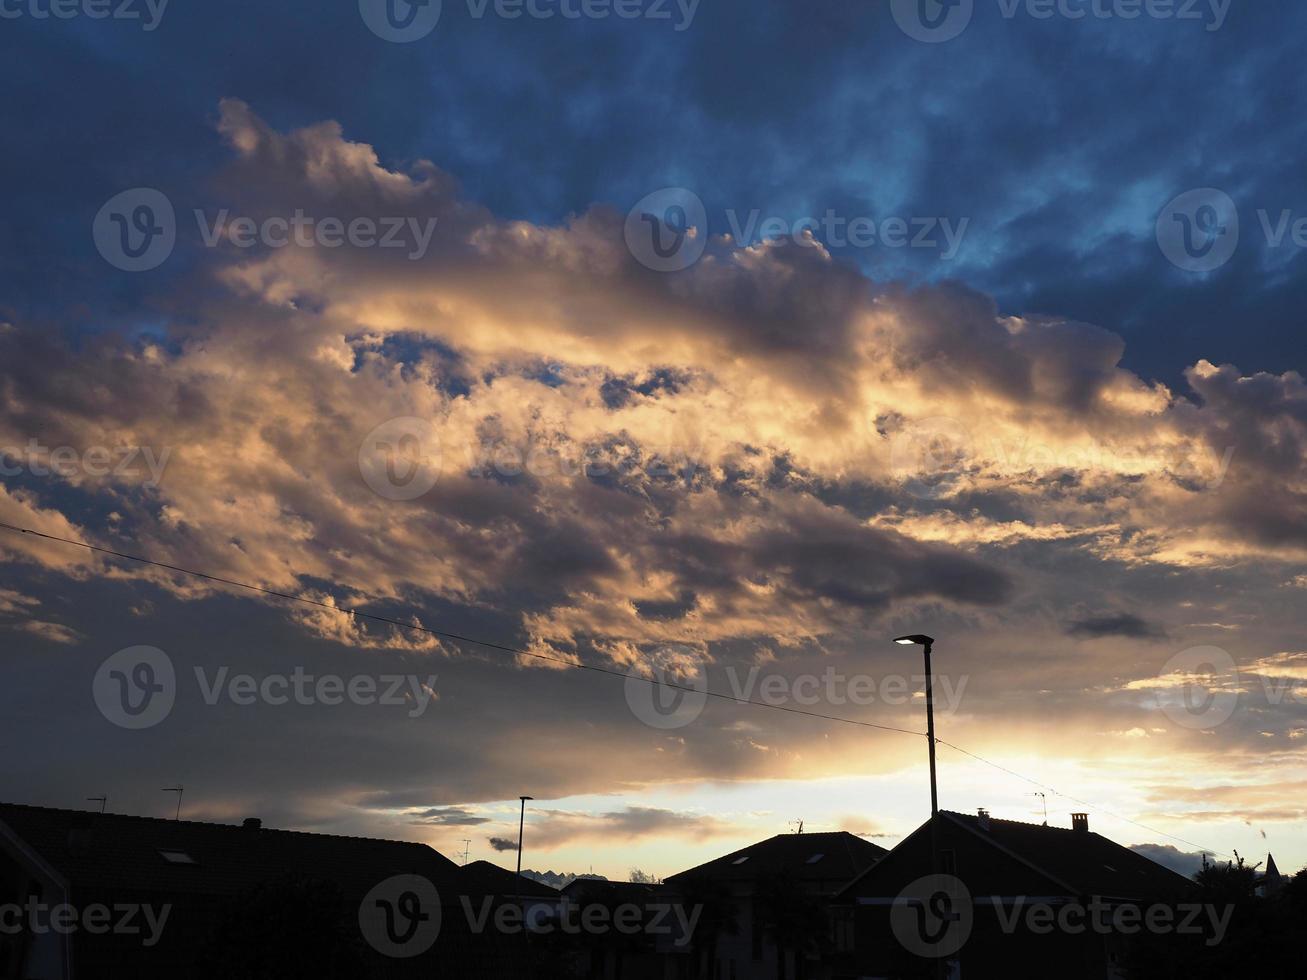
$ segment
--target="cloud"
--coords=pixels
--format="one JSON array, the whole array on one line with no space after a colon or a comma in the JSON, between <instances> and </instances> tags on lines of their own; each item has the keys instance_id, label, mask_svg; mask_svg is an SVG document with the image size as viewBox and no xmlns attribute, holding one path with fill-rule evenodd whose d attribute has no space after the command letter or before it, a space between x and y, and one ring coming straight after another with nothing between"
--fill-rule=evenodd
<instances>
[{"instance_id":1,"label":"cloud","mask_svg":"<svg viewBox=\"0 0 1307 980\"><path fill-rule=\"evenodd\" d=\"M1092 639L1115 636L1143 639L1158 638L1164 635L1164 631L1136 615L1128 613L1121 613L1089 617L1068 623L1066 629L1068 635Z\"/></svg>"},{"instance_id":2,"label":"cloud","mask_svg":"<svg viewBox=\"0 0 1307 980\"><path fill-rule=\"evenodd\" d=\"M700 839L730 833L730 825L716 817L699 813L674 811L656 807L628 806L621 810L597 813L585 813L554 810L545 810L534 816L527 831L534 846L550 849L579 842L596 842L605 841L629 843L664 837ZM499 846L507 841L492 842L497 850L507 849ZM510 847L516 848L515 840Z\"/></svg>"},{"instance_id":3,"label":"cloud","mask_svg":"<svg viewBox=\"0 0 1307 980\"><path fill-rule=\"evenodd\" d=\"M955 282L883 283L823 248L711 238L703 261L675 277L650 273L624 247L621 209L585 202L563 219L502 217L431 162L393 162L333 121L279 130L240 101L223 102L217 128L228 163L177 209L265 218L303 212L348 221L396 216L437 224L422 259L380 249L179 244L178 278L151 279L149 311L82 336L23 314L0 333L0 446L24 447L37 433L49 447L142 446L170 462L157 484L136 473L7 474L0 479L0 519L324 602L327 608L235 598L224 587L5 532L0 548L16 583L87 636L65 641L89 663L114 631L173 635L183 657L259 670L320 657L344 672L420 669L434 653L442 657L439 740L384 716L294 719L337 748L331 768L295 756L299 801L282 812L320 823L415 819L446 827L530 782L565 795L679 779L786 778L900 764L893 746L869 761L840 735L813 728L780 736L716 704L687 731L654 735L636 725L617 688L582 687L572 671L513 672L514 660L349 615L348 608L622 670L755 663L766 649L776 671L821 673L833 660L885 668L874 639L905 625L952 636L950 670L973 675L957 736L995 736L1022 698L1056 713L1067 751L1097 732L1140 733L1199 755L1256 743L1288 710L1178 740L1132 680L1162 670L1164 635L1204 643L1202 623L1240 623L1238 662L1282 669L1302 617L1289 588L1277 611L1255 602L1296 580L1303 557L1303 379L1199 360L1172 385L1125 367L1122 336L1071 316L1011 314L993 297ZM542 844L718 833L713 817L637 806L585 815L538 814ZM431 428L429 492L403 501L369 487L358 461L380 426L395 418L423 419ZM238 807L244 782L283 785L226 759L227 742L210 763ZM235 737L257 742L287 723L261 716ZM170 723L198 740L213 727L181 711ZM1067 638L1118 637L1085 658ZM876 723L907 723L879 704L864 713ZM120 614L146 603L155 611L124 626ZM465 807L431 808L430 799L468 800ZM223 626L244 630L222 650Z\"/></svg>"},{"instance_id":4,"label":"cloud","mask_svg":"<svg viewBox=\"0 0 1307 980\"><path fill-rule=\"evenodd\" d=\"M491 822L491 818L477 815L465 807L434 807L412 814L413 820L418 823L436 826L476 826Z\"/></svg>"},{"instance_id":5,"label":"cloud","mask_svg":"<svg viewBox=\"0 0 1307 980\"><path fill-rule=\"evenodd\" d=\"M1204 865L1204 852L1194 852L1182 851L1172 845L1146 843L1131 845L1130 849L1143 856L1186 877L1192 877L1200 871ZM1214 856L1208 851L1207 856L1209 863Z\"/></svg>"}]
</instances>

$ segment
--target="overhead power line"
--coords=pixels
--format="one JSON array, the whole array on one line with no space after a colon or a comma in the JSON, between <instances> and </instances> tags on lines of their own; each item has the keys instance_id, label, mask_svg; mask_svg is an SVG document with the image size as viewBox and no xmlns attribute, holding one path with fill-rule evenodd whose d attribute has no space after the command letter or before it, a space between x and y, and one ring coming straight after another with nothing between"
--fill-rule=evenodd
<instances>
[{"instance_id":1,"label":"overhead power line","mask_svg":"<svg viewBox=\"0 0 1307 980\"><path fill-rule=\"evenodd\" d=\"M544 654L404 621L311 598L278 591L264 587L97 546L84 542L0 522L0 529L6 530L83 548L95 552L286 600L315 606L400 628L421 632L443 639L475 645L500 652L549 662L565 667L636 681L720 700L801 715L838 723L922 737L925 733L786 706L681 684Z\"/></svg>"},{"instance_id":2,"label":"overhead power line","mask_svg":"<svg viewBox=\"0 0 1307 980\"><path fill-rule=\"evenodd\" d=\"M440 630L318 600L98 546L86 542L0 522L0 529L81 548L94 552L285 600L319 607L399 628L420 632L451 641L470 644L494 651L550 662L560 666L639 682L723 701L799 715L842 724L926 738L927 733L781 705L690 686L544 654L448 631ZM937 737L936 744L945 746L971 758L1084 807L1158 835L1212 854L1229 855L1145 825L1100 806L1074 797Z\"/></svg>"},{"instance_id":3,"label":"overhead power line","mask_svg":"<svg viewBox=\"0 0 1307 980\"><path fill-rule=\"evenodd\" d=\"M1061 792L1054 788L944 740L936 738L936 743L952 749L977 761L992 767L1088 809L1127 823L1151 833L1166 837L1204 852L1229 857L1234 855L1212 849L1151 827L1100 806Z\"/></svg>"}]
</instances>

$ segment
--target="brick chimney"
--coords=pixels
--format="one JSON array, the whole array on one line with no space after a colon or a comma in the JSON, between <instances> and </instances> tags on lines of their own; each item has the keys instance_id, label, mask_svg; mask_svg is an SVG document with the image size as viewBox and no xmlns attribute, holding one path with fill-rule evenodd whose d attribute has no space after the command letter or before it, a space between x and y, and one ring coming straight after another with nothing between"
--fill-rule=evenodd
<instances>
[{"instance_id":1,"label":"brick chimney","mask_svg":"<svg viewBox=\"0 0 1307 980\"><path fill-rule=\"evenodd\" d=\"M1089 833L1089 819L1087 813L1072 813L1072 829L1077 832L1084 833Z\"/></svg>"},{"instance_id":2,"label":"brick chimney","mask_svg":"<svg viewBox=\"0 0 1307 980\"><path fill-rule=\"evenodd\" d=\"M984 808L978 808L978 823L981 829L988 831L990 828L990 814L988 810Z\"/></svg>"}]
</instances>

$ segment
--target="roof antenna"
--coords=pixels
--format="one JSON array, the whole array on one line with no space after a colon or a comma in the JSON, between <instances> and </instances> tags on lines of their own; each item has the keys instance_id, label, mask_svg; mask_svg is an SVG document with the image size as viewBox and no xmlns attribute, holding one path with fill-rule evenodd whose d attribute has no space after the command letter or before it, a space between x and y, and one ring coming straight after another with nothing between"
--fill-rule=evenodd
<instances>
[{"instance_id":1,"label":"roof antenna","mask_svg":"<svg viewBox=\"0 0 1307 980\"><path fill-rule=\"evenodd\" d=\"M177 793L177 803L175 816L175 820L179 820L184 788L181 784L175 786L162 788L162 792L173 792Z\"/></svg>"},{"instance_id":2,"label":"roof antenna","mask_svg":"<svg viewBox=\"0 0 1307 980\"><path fill-rule=\"evenodd\" d=\"M1048 819L1046 795L1044 792L1036 792L1031 794L1032 795L1040 797L1043 804L1044 826L1048 826Z\"/></svg>"},{"instance_id":3,"label":"roof antenna","mask_svg":"<svg viewBox=\"0 0 1307 980\"><path fill-rule=\"evenodd\" d=\"M804 821L801 819L796 821L790 821L790 826L796 826L797 823L797 828L795 831L796 835L799 835L803 833Z\"/></svg>"},{"instance_id":4,"label":"roof antenna","mask_svg":"<svg viewBox=\"0 0 1307 980\"><path fill-rule=\"evenodd\" d=\"M107 804L107 794L106 796L88 797L85 801L92 802L99 802L101 805L99 813L104 814Z\"/></svg>"},{"instance_id":5,"label":"roof antenna","mask_svg":"<svg viewBox=\"0 0 1307 980\"><path fill-rule=\"evenodd\" d=\"M467 865L471 841L470 839L464 839L462 842L466 845L463 854L463 866Z\"/></svg>"}]
</instances>

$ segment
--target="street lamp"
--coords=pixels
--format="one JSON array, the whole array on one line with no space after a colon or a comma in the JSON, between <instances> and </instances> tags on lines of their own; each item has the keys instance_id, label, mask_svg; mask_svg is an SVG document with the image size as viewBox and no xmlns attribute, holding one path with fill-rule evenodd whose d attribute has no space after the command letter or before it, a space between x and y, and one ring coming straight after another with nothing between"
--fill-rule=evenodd
<instances>
[{"instance_id":1,"label":"street lamp","mask_svg":"<svg viewBox=\"0 0 1307 980\"><path fill-rule=\"evenodd\" d=\"M519 828L518 856L517 865L517 874L521 876L523 835L524 825L525 803L528 801L533 801L534 798L527 796L520 797L521 805L521 812Z\"/></svg>"},{"instance_id":2,"label":"street lamp","mask_svg":"<svg viewBox=\"0 0 1307 980\"><path fill-rule=\"evenodd\" d=\"M922 634L915 634L895 638L894 642L901 645L919 645L923 647L925 671L925 689L927 713L927 732L929 760L931 803L931 815L933 820L938 811L938 799L936 779L936 743L933 710L933 687L931 661L933 638Z\"/></svg>"},{"instance_id":3,"label":"street lamp","mask_svg":"<svg viewBox=\"0 0 1307 980\"><path fill-rule=\"evenodd\" d=\"M936 751L933 709L933 687L931 661L933 638L922 633L895 637L894 642L900 645L918 645L923 647L925 670L925 688L927 712L927 730L931 800L930 841L931 873L936 876L940 873L938 837L938 800L936 778ZM935 974L937 978L944 978L947 971L943 960L937 959L935 963Z\"/></svg>"}]
</instances>

